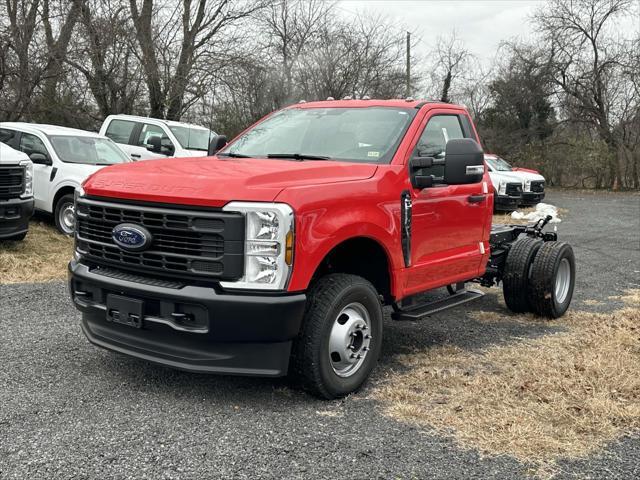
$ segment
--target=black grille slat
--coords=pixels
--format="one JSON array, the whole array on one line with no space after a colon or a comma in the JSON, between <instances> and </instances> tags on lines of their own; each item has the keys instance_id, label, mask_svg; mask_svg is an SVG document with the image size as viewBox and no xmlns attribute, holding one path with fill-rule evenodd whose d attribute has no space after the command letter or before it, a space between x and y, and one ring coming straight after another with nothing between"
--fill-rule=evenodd
<instances>
[{"instance_id":1,"label":"black grille slat","mask_svg":"<svg viewBox=\"0 0 640 480\"><path fill-rule=\"evenodd\" d=\"M5 199L18 198L24 191L24 168L17 166L0 166L0 198Z\"/></svg>"},{"instance_id":2,"label":"black grille slat","mask_svg":"<svg viewBox=\"0 0 640 480\"><path fill-rule=\"evenodd\" d=\"M531 184L531 192L540 193L544 192L545 181L532 181Z\"/></svg>"},{"instance_id":3,"label":"black grille slat","mask_svg":"<svg viewBox=\"0 0 640 480\"><path fill-rule=\"evenodd\" d=\"M520 195L523 191L521 183L507 183L506 188L506 194L512 196Z\"/></svg>"},{"instance_id":4,"label":"black grille slat","mask_svg":"<svg viewBox=\"0 0 640 480\"><path fill-rule=\"evenodd\" d=\"M242 214L222 212L185 211L157 207L110 203L84 198L78 200L76 212L77 218L77 247L86 258L96 263L131 268L138 272L162 272L171 276L195 278L212 277L219 279L239 279L243 274L244 218ZM112 239L112 228L122 223L130 223L142 226L151 232L153 239L148 249L142 252L131 252L120 248ZM227 245L232 245L231 251L226 251Z\"/></svg>"}]
</instances>

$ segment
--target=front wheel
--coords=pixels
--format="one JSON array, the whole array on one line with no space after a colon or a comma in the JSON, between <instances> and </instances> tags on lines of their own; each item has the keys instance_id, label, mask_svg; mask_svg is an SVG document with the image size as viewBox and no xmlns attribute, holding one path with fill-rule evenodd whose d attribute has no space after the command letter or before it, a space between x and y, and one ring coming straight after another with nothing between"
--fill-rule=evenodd
<instances>
[{"instance_id":1,"label":"front wheel","mask_svg":"<svg viewBox=\"0 0 640 480\"><path fill-rule=\"evenodd\" d=\"M304 389L317 396L327 399L332 399L344 396L357 390L366 381L376 364L380 352L382 337L382 308L377 292L371 283L361 277L345 274L332 274L318 280L309 293L302 331L295 343L292 355L292 373L300 382Z\"/></svg>"},{"instance_id":2,"label":"front wheel","mask_svg":"<svg viewBox=\"0 0 640 480\"><path fill-rule=\"evenodd\" d=\"M54 212L55 223L58 230L65 235L69 236L73 235L75 228L75 218L74 195L68 194L61 197L56 204Z\"/></svg>"}]
</instances>

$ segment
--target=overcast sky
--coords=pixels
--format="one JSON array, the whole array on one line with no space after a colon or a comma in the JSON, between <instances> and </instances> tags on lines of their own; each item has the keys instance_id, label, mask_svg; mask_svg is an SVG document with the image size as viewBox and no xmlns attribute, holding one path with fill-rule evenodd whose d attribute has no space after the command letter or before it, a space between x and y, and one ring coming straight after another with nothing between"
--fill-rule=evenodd
<instances>
[{"instance_id":1,"label":"overcast sky","mask_svg":"<svg viewBox=\"0 0 640 480\"><path fill-rule=\"evenodd\" d=\"M339 0L337 6L342 15L352 15L358 12L380 13L389 18L399 25L399 34L404 29L410 31L422 39L417 48L417 54L425 56L439 35L448 35L454 28L458 37L462 39L469 50L485 63L489 63L495 54L497 48L501 41L518 37L526 39L533 35L531 24L526 20L544 2L533 0L347 0ZM636 19L626 19L621 22L623 29L640 28L640 16Z\"/></svg>"}]
</instances>

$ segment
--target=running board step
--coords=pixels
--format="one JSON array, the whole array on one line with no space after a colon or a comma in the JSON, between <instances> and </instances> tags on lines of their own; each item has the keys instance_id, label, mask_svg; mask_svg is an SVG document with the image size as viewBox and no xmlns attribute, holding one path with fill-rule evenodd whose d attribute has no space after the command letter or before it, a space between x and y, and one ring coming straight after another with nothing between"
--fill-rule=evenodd
<instances>
[{"instance_id":1,"label":"running board step","mask_svg":"<svg viewBox=\"0 0 640 480\"><path fill-rule=\"evenodd\" d=\"M448 297L431 302L419 304L406 309L393 312L392 317L395 320L419 320L424 317L432 314L458 306L473 300L478 299L484 296L484 292L474 289L465 289Z\"/></svg>"}]
</instances>

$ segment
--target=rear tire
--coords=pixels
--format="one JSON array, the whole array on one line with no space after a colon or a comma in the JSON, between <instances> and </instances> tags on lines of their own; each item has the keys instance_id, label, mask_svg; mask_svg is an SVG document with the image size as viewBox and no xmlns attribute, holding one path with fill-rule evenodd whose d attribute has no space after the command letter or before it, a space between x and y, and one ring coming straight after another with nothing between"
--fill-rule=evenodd
<instances>
[{"instance_id":1,"label":"rear tire","mask_svg":"<svg viewBox=\"0 0 640 480\"><path fill-rule=\"evenodd\" d=\"M54 214L55 223L58 230L65 235L72 236L75 230L74 197L72 194L66 194L61 197L55 205Z\"/></svg>"},{"instance_id":2,"label":"rear tire","mask_svg":"<svg viewBox=\"0 0 640 480\"><path fill-rule=\"evenodd\" d=\"M563 242L545 242L538 252L532 266L528 294L529 302L534 312L541 316L554 319L562 316L570 305L575 284L575 257L571 246Z\"/></svg>"},{"instance_id":3,"label":"rear tire","mask_svg":"<svg viewBox=\"0 0 640 480\"><path fill-rule=\"evenodd\" d=\"M506 305L512 312L519 313L523 313L531 311L528 295L529 276L532 263L543 243L540 239L524 236L515 241L512 245L507 256L504 272L502 280L503 284L503 293Z\"/></svg>"},{"instance_id":4,"label":"rear tire","mask_svg":"<svg viewBox=\"0 0 640 480\"><path fill-rule=\"evenodd\" d=\"M293 347L291 363L291 373L304 389L316 396L326 399L340 398L353 392L362 386L375 366L381 349L383 312L377 292L372 284L363 278L347 274L330 274L318 280L309 292L302 330Z\"/></svg>"}]
</instances>

